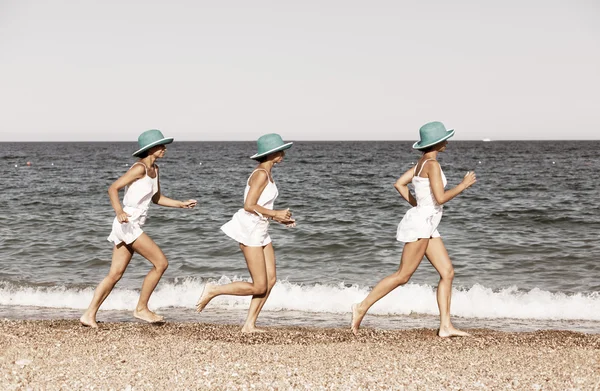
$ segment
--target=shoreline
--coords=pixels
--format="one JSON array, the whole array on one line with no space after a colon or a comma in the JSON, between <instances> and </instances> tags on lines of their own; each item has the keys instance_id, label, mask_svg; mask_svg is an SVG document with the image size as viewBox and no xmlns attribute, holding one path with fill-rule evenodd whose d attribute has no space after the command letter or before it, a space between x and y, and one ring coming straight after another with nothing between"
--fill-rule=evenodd
<instances>
[{"instance_id":1,"label":"shoreline","mask_svg":"<svg viewBox=\"0 0 600 391\"><path fill-rule=\"evenodd\" d=\"M434 329L387 330L362 328L357 338L346 328L266 327L267 332L247 335L239 333L239 326L207 323L168 323L159 326L133 322L100 324L100 329L84 328L76 320L0 320L0 389L85 389L93 387L123 389L316 389L450 389L455 388L476 389L589 389L600 388L600 335L566 331L504 332L485 329L468 329L474 337L445 339L437 337Z\"/></svg>"},{"instance_id":2,"label":"shoreline","mask_svg":"<svg viewBox=\"0 0 600 391\"><path fill-rule=\"evenodd\" d=\"M460 329L487 329L491 331L514 332L533 332L541 330L557 330L579 332L587 334L600 334L600 321L580 320L559 320L500 318L468 318L452 315L452 322ZM350 312L346 313L307 312L287 310L272 311L263 309L260 315L259 325L266 327L307 327L344 329L350 326L351 316ZM168 323L206 323L230 325L243 324L247 314L247 308L240 309L232 308L215 308L211 307L199 314L192 308L161 308L156 311L165 317ZM383 315L369 313L362 323L363 327L385 330L409 330L423 328L434 329L439 325L439 315L416 314L400 315ZM0 306L0 319L11 320L78 320L85 309L24 306ZM135 322L131 310L108 310L100 309L97 319L105 322L124 323Z\"/></svg>"}]
</instances>

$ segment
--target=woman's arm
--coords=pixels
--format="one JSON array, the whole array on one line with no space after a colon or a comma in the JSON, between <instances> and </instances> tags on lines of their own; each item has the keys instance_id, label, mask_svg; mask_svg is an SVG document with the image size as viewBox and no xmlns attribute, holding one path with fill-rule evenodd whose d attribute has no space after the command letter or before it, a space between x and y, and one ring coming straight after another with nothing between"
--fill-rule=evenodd
<instances>
[{"instance_id":1,"label":"woman's arm","mask_svg":"<svg viewBox=\"0 0 600 391\"><path fill-rule=\"evenodd\" d=\"M135 181L145 176L146 172L144 167L140 164L136 164L114 182L110 186L108 190L109 198L112 206L115 211L119 223L128 222L128 214L124 212L120 202L118 192L123 188L131 184Z\"/></svg>"},{"instance_id":2,"label":"woman's arm","mask_svg":"<svg viewBox=\"0 0 600 391\"><path fill-rule=\"evenodd\" d=\"M476 182L476 177L474 172L470 171L466 174L460 184L449 190L444 189L441 173L441 169L439 163L436 161L428 165L426 172L429 178L433 194L438 204L442 205L454 198Z\"/></svg>"},{"instance_id":3,"label":"woman's arm","mask_svg":"<svg viewBox=\"0 0 600 391\"><path fill-rule=\"evenodd\" d=\"M167 197L157 192L153 197L153 202L158 205L167 207L180 208L193 208L197 205L197 201L192 199L184 201L175 200Z\"/></svg>"},{"instance_id":4,"label":"woman's arm","mask_svg":"<svg viewBox=\"0 0 600 391\"><path fill-rule=\"evenodd\" d=\"M257 170L252 176L249 182L250 188L244 204L244 210L251 213L255 213L257 212L266 217L271 218L277 221L289 221L291 217L291 213L288 209L284 210L271 210L263 207L257 204L260 196L268 184L269 179L267 173L262 170Z\"/></svg>"},{"instance_id":5,"label":"woman's arm","mask_svg":"<svg viewBox=\"0 0 600 391\"><path fill-rule=\"evenodd\" d=\"M156 204L161 206L179 208L193 208L197 205L197 201L192 199L185 201L180 201L172 199L162 195L160 187L160 178L158 177L158 189L157 193L153 196L152 201ZM158 176L158 166L154 166L156 167L156 175Z\"/></svg>"},{"instance_id":6,"label":"woman's arm","mask_svg":"<svg viewBox=\"0 0 600 391\"><path fill-rule=\"evenodd\" d=\"M413 206L417 206L416 200L409 190L408 185L412 180L414 176L414 169L411 168L404 173L396 182L394 186L400 194L409 204Z\"/></svg>"}]
</instances>

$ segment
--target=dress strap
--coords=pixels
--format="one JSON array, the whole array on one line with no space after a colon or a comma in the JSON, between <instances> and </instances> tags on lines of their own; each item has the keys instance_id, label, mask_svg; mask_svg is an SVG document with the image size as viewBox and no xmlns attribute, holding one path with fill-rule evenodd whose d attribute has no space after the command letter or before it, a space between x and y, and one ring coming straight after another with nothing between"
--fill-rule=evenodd
<instances>
[{"instance_id":1,"label":"dress strap","mask_svg":"<svg viewBox=\"0 0 600 391\"><path fill-rule=\"evenodd\" d=\"M153 165L155 172L155 177L151 179L155 179L156 180L159 176L159 166L156 164Z\"/></svg>"},{"instance_id":2,"label":"dress strap","mask_svg":"<svg viewBox=\"0 0 600 391\"><path fill-rule=\"evenodd\" d=\"M134 166L138 164L144 165L143 166L145 170L146 175L148 175L148 169L146 165L142 162L136 162L131 166L130 170Z\"/></svg>"},{"instance_id":3,"label":"dress strap","mask_svg":"<svg viewBox=\"0 0 600 391\"><path fill-rule=\"evenodd\" d=\"M429 161L434 159L428 159L423 162L421 167L419 171L416 175L416 176L420 176L421 171L422 172L424 165ZM416 168L415 166L415 170L416 172Z\"/></svg>"},{"instance_id":4,"label":"dress strap","mask_svg":"<svg viewBox=\"0 0 600 391\"><path fill-rule=\"evenodd\" d=\"M258 168L260 169L255 169L250 175L247 181L247 185L249 185L249 182L254 173L260 170L265 171L267 175L269 183L270 181L271 183L271 179L267 170L266 169Z\"/></svg>"}]
</instances>

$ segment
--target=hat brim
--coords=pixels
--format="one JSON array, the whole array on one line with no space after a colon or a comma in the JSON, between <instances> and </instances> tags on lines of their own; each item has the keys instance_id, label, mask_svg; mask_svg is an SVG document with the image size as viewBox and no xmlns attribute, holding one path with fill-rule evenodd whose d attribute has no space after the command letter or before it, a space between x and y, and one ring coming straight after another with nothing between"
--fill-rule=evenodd
<instances>
[{"instance_id":1,"label":"hat brim","mask_svg":"<svg viewBox=\"0 0 600 391\"><path fill-rule=\"evenodd\" d=\"M135 157L136 157L141 153L155 146L169 144L173 142L174 138L170 137L168 137L156 141L138 150L131 155Z\"/></svg>"},{"instance_id":2,"label":"hat brim","mask_svg":"<svg viewBox=\"0 0 600 391\"><path fill-rule=\"evenodd\" d=\"M250 157L251 159L255 159L260 158L276 152L288 149L293 145L293 142L289 142L281 146L268 151L264 152L260 154L256 154Z\"/></svg>"},{"instance_id":3,"label":"hat brim","mask_svg":"<svg viewBox=\"0 0 600 391\"><path fill-rule=\"evenodd\" d=\"M449 129L451 130L447 130L447 134L441 138L433 142L426 144L421 145L419 140L413 144L413 149L423 149L437 144L441 142L446 140L454 135L455 131L454 129Z\"/></svg>"}]
</instances>

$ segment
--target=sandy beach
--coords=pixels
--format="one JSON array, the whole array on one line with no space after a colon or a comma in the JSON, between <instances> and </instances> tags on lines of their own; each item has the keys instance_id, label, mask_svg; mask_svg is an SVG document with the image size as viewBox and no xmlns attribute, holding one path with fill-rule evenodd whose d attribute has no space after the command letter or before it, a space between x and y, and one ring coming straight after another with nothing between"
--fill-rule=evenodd
<instances>
[{"instance_id":1,"label":"sandy beach","mask_svg":"<svg viewBox=\"0 0 600 391\"><path fill-rule=\"evenodd\" d=\"M166 390L193 389L325 389L329 390L364 389L425 390L452 389L587 390L600 389L600 335L557 331L542 331L530 333L506 333L474 328L472 338L442 339L435 336L435 330L425 329L392 331L363 329L357 338L346 329L268 328L265 334L240 335L238 326L187 323L169 323L159 326L136 323L105 323L97 330L82 327L74 320L40 321L0 320L0 390L42 389L52 390L65 389Z\"/></svg>"}]
</instances>

